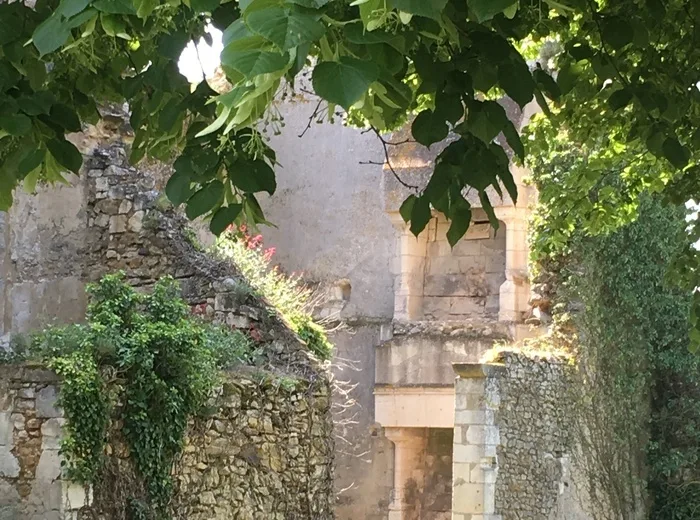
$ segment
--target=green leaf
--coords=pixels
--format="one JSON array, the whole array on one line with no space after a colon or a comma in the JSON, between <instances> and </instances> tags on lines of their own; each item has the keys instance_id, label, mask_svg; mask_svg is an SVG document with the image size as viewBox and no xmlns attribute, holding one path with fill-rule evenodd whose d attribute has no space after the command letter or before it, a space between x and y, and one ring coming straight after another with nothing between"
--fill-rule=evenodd
<instances>
[{"instance_id":1,"label":"green leaf","mask_svg":"<svg viewBox=\"0 0 700 520\"><path fill-rule=\"evenodd\" d=\"M51 53L60 48L67 41L70 36L70 26L58 16L51 16L36 28L32 36L32 41L41 56Z\"/></svg>"},{"instance_id":2,"label":"green leaf","mask_svg":"<svg viewBox=\"0 0 700 520\"><path fill-rule=\"evenodd\" d=\"M412 134L415 140L424 146L429 147L433 144L441 141L447 137L449 130L444 117L428 109L426 109L418 114L412 125Z\"/></svg>"},{"instance_id":3,"label":"green leaf","mask_svg":"<svg viewBox=\"0 0 700 520\"><path fill-rule=\"evenodd\" d=\"M522 108L532 100L534 96L535 84L528 68L524 62L511 62L498 66L498 80L500 85L507 94L512 99Z\"/></svg>"},{"instance_id":4,"label":"green leaf","mask_svg":"<svg viewBox=\"0 0 700 520\"><path fill-rule=\"evenodd\" d=\"M224 49L221 55L221 61L222 65L235 69L249 79L261 74L274 72L282 70L289 65L289 59L288 55L270 51L264 51L259 49L243 50L237 50L233 49L229 46Z\"/></svg>"},{"instance_id":5,"label":"green leaf","mask_svg":"<svg viewBox=\"0 0 700 520\"><path fill-rule=\"evenodd\" d=\"M561 90L553 78L542 69L536 69L533 74L533 76L537 86L552 100L557 101L561 95Z\"/></svg>"},{"instance_id":6,"label":"green leaf","mask_svg":"<svg viewBox=\"0 0 700 520\"><path fill-rule=\"evenodd\" d=\"M502 131L510 147L521 161L525 161L525 149L519 134L512 122L509 119L506 124L503 126Z\"/></svg>"},{"instance_id":7,"label":"green leaf","mask_svg":"<svg viewBox=\"0 0 700 520\"><path fill-rule=\"evenodd\" d=\"M564 95L571 91L574 87L583 70L582 66L576 63L566 63L559 72L557 78L557 83L562 94Z\"/></svg>"},{"instance_id":8,"label":"green leaf","mask_svg":"<svg viewBox=\"0 0 700 520\"><path fill-rule=\"evenodd\" d=\"M613 111L616 111L627 106L630 102L633 96L632 92L628 88L623 88L612 93L608 99L608 104Z\"/></svg>"},{"instance_id":9,"label":"green leaf","mask_svg":"<svg viewBox=\"0 0 700 520\"><path fill-rule=\"evenodd\" d=\"M196 192L187 200L186 215L188 219L193 220L206 213L212 210L216 205L222 201L224 193L224 186L222 182L218 180L213 180L204 186Z\"/></svg>"},{"instance_id":10,"label":"green leaf","mask_svg":"<svg viewBox=\"0 0 700 520\"><path fill-rule=\"evenodd\" d=\"M497 218L493 207L485 191L481 191L479 194L479 198L481 202L483 208L487 214L491 225L495 230L499 230L500 224Z\"/></svg>"},{"instance_id":11,"label":"green leaf","mask_svg":"<svg viewBox=\"0 0 700 520\"><path fill-rule=\"evenodd\" d=\"M602 40L614 49L621 49L633 41L634 37L634 29L632 25L624 19L620 17L611 17L604 20L602 26Z\"/></svg>"},{"instance_id":12,"label":"green leaf","mask_svg":"<svg viewBox=\"0 0 700 520\"><path fill-rule=\"evenodd\" d=\"M155 9L159 4L159 0L134 0L134 5L136 9L136 14L139 18L144 19L151 15Z\"/></svg>"},{"instance_id":13,"label":"green leaf","mask_svg":"<svg viewBox=\"0 0 700 520\"><path fill-rule=\"evenodd\" d=\"M220 0L190 0L190 5L193 11L200 13L205 12L211 13L218 8L221 2Z\"/></svg>"},{"instance_id":14,"label":"green leaf","mask_svg":"<svg viewBox=\"0 0 700 520\"><path fill-rule=\"evenodd\" d=\"M240 159L228 168L228 174L231 181L238 188L245 192L252 193L266 191L272 196L276 189L276 182L274 170L263 159L258 159L253 161Z\"/></svg>"},{"instance_id":15,"label":"green leaf","mask_svg":"<svg viewBox=\"0 0 700 520\"><path fill-rule=\"evenodd\" d=\"M416 198L411 209L411 218L410 231L414 236L418 236L424 229L430 220L432 216L430 207L430 203L427 197L422 196L417 198Z\"/></svg>"},{"instance_id":16,"label":"green leaf","mask_svg":"<svg viewBox=\"0 0 700 520\"><path fill-rule=\"evenodd\" d=\"M664 142L662 147L663 153L667 160L675 167L679 169L683 168L688 164L690 157L690 152L686 147L682 146L676 138L669 137Z\"/></svg>"},{"instance_id":17,"label":"green leaf","mask_svg":"<svg viewBox=\"0 0 700 520\"><path fill-rule=\"evenodd\" d=\"M219 208L214 214L210 223L210 231L218 237L228 226L232 224L241 212L243 207L243 204L231 204L227 206Z\"/></svg>"},{"instance_id":18,"label":"green leaf","mask_svg":"<svg viewBox=\"0 0 700 520\"><path fill-rule=\"evenodd\" d=\"M303 11L296 7L288 8L274 7L255 11L246 17L246 24L252 31L263 36L272 42L284 52L303 43L317 41L325 32L325 26L319 22L316 14Z\"/></svg>"},{"instance_id":19,"label":"green leaf","mask_svg":"<svg viewBox=\"0 0 700 520\"><path fill-rule=\"evenodd\" d=\"M77 175L82 164L82 155L74 145L65 139L51 139L46 144L49 151L58 164L64 167Z\"/></svg>"},{"instance_id":20,"label":"green leaf","mask_svg":"<svg viewBox=\"0 0 700 520\"><path fill-rule=\"evenodd\" d=\"M484 102L474 102L469 107L467 122L467 127L470 132L486 144L489 145L493 140L504 128L508 120L507 116L503 107L494 101L488 101Z\"/></svg>"},{"instance_id":21,"label":"green leaf","mask_svg":"<svg viewBox=\"0 0 700 520\"><path fill-rule=\"evenodd\" d=\"M517 3L518 0L466 0L469 7L473 12L478 22L483 22L489 20L498 14L504 11Z\"/></svg>"},{"instance_id":22,"label":"green leaf","mask_svg":"<svg viewBox=\"0 0 700 520\"><path fill-rule=\"evenodd\" d=\"M81 125L80 120L76 112L70 107L64 104L58 103L52 106L50 110L50 117L52 121L69 132L80 132L82 128Z\"/></svg>"},{"instance_id":23,"label":"green leaf","mask_svg":"<svg viewBox=\"0 0 700 520\"><path fill-rule=\"evenodd\" d=\"M397 10L405 13L409 13L413 15L420 16L440 20L443 10L447 4L447 0L393 0L393 5Z\"/></svg>"},{"instance_id":24,"label":"green leaf","mask_svg":"<svg viewBox=\"0 0 700 520\"><path fill-rule=\"evenodd\" d=\"M447 240L451 247L454 247L456 244L464 235L467 232L471 222L472 214L469 203L461 197L461 201L453 207L450 218L451 218L451 223L446 235Z\"/></svg>"},{"instance_id":25,"label":"green leaf","mask_svg":"<svg viewBox=\"0 0 700 520\"><path fill-rule=\"evenodd\" d=\"M411 216L414 204L417 199L415 195L411 194L404 200L399 209L399 212L403 220L407 223L411 220Z\"/></svg>"},{"instance_id":26,"label":"green leaf","mask_svg":"<svg viewBox=\"0 0 700 520\"><path fill-rule=\"evenodd\" d=\"M349 57L341 57L339 62L324 62L319 64L313 69L312 82L315 93L330 102L341 106L347 110L365 94L372 83L379 78L379 69L374 63Z\"/></svg>"},{"instance_id":27,"label":"green leaf","mask_svg":"<svg viewBox=\"0 0 700 520\"><path fill-rule=\"evenodd\" d=\"M24 157L20 162L17 169L17 176L19 180L23 178L38 167L44 161L45 153L45 149L37 149L29 153L26 157Z\"/></svg>"},{"instance_id":28,"label":"green leaf","mask_svg":"<svg viewBox=\"0 0 700 520\"><path fill-rule=\"evenodd\" d=\"M176 206L177 206L188 200L192 194L192 190L190 186L191 182L189 175L188 174L177 171L170 177L165 188L165 193L169 200Z\"/></svg>"},{"instance_id":29,"label":"green leaf","mask_svg":"<svg viewBox=\"0 0 700 520\"><path fill-rule=\"evenodd\" d=\"M30 118L23 114L12 114L0 116L0 128L6 131L9 135L18 136L25 135L31 131L32 126L32 122Z\"/></svg>"},{"instance_id":30,"label":"green leaf","mask_svg":"<svg viewBox=\"0 0 700 520\"><path fill-rule=\"evenodd\" d=\"M435 108L435 112L441 116L446 120L453 124L457 123L464 115L464 107L462 103L460 93L449 94L441 91L436 94Z\"/></svg>"},{"instance_id":31,"label":"green leaf","mask_svg":"<svg viewBox=\"0 0 700 520\"><path fill-rule=\"evenodd\" d=\"M131 0L97 0L92 2L92 6L101 12L111 14L134 15L137 13Z\"/></svg>"}]
</instances>

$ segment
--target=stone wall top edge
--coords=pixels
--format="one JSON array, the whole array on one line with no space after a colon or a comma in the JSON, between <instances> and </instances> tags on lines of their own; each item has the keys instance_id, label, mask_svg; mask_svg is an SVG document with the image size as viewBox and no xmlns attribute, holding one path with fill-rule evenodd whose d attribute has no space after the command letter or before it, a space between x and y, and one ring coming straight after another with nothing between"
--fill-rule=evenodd
<instances>
[{"instance_id":1,"label":"stone wall top edge","mask_svg":"<svg viewBox=\"0 0 700 520\"><path fill-rule=\"evenodd\" d=\"M504 364L494 363L453 363L452 365L455 372L459 377L467 379L490 378L498 378L504 376L506 373L506 367Z\"/></svg>"},{"instance_id":2,"label":"stone wall top edge","mask_svg":"<svg viewBox=\"0 0 700 520\"><path fill-rule=\"evenodd\" d=\"M19 381L31 383L53 383L59 381L60 377L54 372L46 368L43 364L36 362L26 362L22 363L13 363L0 365L0 380L13 381Z\"/></svg>"}]
</instances>

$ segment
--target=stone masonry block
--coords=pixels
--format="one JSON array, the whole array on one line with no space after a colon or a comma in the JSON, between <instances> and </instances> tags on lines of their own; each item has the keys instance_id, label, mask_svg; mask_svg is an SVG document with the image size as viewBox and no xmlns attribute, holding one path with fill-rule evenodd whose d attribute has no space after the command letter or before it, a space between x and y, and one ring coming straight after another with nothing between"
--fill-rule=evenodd
<instances>
[{"instance_id":1,"label":"stone masonry block","mask_svg":"<svg viewBox=\"0 0 700 520\"><path fill-rule=\"evenodd\" d=\"M474 513L484 513L484 508L483 501L484 485L465 482L463 483L455 483L453 490L453 511L465 514Z\"/></svg>"},{"instance_id":2,"label":"stone masonry block","mask_svg":"<svg viewBox=\"0 0 700 520\"><path fill-rule=\"evenodd\" d=\"M456 412L455 417L455 423L462 425L483 425L488 424L486 414L486 412L482 410L461 410ZM467 396L463 394L456 397L458 398L463 397L465 401Z\"/></svg>"},{"instance_id":3,"label":"stone masonry block","mask_svg":"<svg viewBox=\"0 0 700 520\"><path fill-rule=\"evenodd\" d=\"M483 449L481 446L473 445L454 445L453 454L453 462L472 463L478 463L481 461L483 454Z\"/></svg>"},{"instance_id":4,"label":"stone masonry block","mask_svg":"<svg viewBox=\"0 0 700 520\"><path fill-rule=\"evenodd\" d=\"M12 446L13 438L13 422L11 419L11 412L0 412L0 446Z\"/></svg>"},{"instance_id":5,"label":"stone masonry block","mask_svg":"<svg viewBox=\"0 0 700 520\"><path fill-rule=\"evenodd\" d=\"M8 447L0 447L0 477L15 478L19 476L20 468L17 458L9 451Z\"/></svg>"},{"instance_id":6,"label":"stone masonry block","mask_svg":"<svg viewBox=\"0 0 700 520\"><path fill-rule=\"evenodd\" d=\"M61 417L61 413L57 406L57 390L55 386L50 385L43 388L37 393L36 400L36 413L38 418L50 418Z\"/></svg>"}]
</instances>

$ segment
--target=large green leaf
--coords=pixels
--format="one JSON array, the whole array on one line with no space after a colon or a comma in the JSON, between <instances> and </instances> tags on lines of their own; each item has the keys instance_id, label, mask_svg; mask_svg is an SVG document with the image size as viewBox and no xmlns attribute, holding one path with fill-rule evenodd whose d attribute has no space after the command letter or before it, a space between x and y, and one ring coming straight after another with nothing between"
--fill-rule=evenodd
<instances>
[{"instance_id":1,"label":"large green leaf","mask_svg":"<svg viewBox=\"0 0 700 520\"><path fill-rule=\"evenodd\" d=\"M467 122L467 130L472 134L488 145L504 128L508 120L507 116L503 107L494 101L488 101L484 102L475 102L469 106Z\"/></svg>"},{"instance_id":2,"label":"large green leaf","mask_svg":"<svg viewBox=\"0 0 700 520\"><path fill-rule=\"evenodd\" d=\"M97 0L92 2L92 6L103 13L113 14L134 15L136 14L136 10L131 0Z\"/></svg>"},{"instance_id":3,"label":"large green leaf","mask_svg":"<svg viewBox=\"0 0 700 520\"><path fill-rule=\"evenodd\" d=\"M51 139L46 143L49 151L57 163L76 174L79 174L79 171L82 164L82 156L76 147L68 141L64 139Z\"/></svg>"},{"instance_id":4,"label":"large green leaf","mask_svg":"<svg viewBox=\"0 0 700 520\"><path fill-rule=\"evenodd\" d=\"M18 136L25 135L30 132L32 125L31 119L23 114L12 114L0 116L0 129L5 130L9 135Z\"/></svg>"},{"instance_id":5,"label":"large green leaf","mask_svg":"<svg viewBox=\"0 0 700 520\"><path fill-rule=\"evenodd\" d=\"M230 205L219 208L214 214L210 223L210 231L218 236L230 225L231 225L242 211L242 204L230 204Z\"/></svg>"},{"instance_id":6,"label":"large green leaf","mask_svg":"<svg viewBox=\"0 0 700 520\"><path fill-rule=\"evenodd\" d=\"M477 21L481 22L489 20L495 16L516 4L517 4L518 0L468 0L467 2L469 7L475 15Z\"/></svg>"},{"instance_id":7,"label":"large green leaf","mask_svg":"<svg viewBox=\"0 0 700 520\"><path fill-rule=\"evenodd\" d=\"M275 173L271 166L261 159L252 161L246 160L237 160L234 164L229 167L228 174L231 181L234 185L243 191L251 193L266 191L272 196L276 189Z\"/></svg>"},{"instance_id":8,"label":"large green leaf","mask_svg":"<svg viewBox=\"0 0 700 520\"><path fill-rule=\"evenodd\" d=\"M411 194L404 200L400 207L399 212L401 216L406 223L410 222L411 218L413 207L417 199L416 195Z\"/></svg>"},{"instance_id":9,"label":"large green leaf","mask_svg":"<svg viewBox=\"0 0 700 520\"><path fill-rule=\"evenodd\" d=\"M470 226L472 214L469 202L467 202L461 195L453 206L450 217L451 221L451 224L447 232L446 237L451 247L454 247L459 240L464 236Z\"/></svg>"},{"instance_id":10,"label":"large green leaf","mask_svg":"<svg viewBox=\"0 0 700 520\"><path fill-rule=\"evenodd\" d=\"M81 125L80 120L76 112L70 107L61 103L55 103L50 110L50 117L53 122L69 132L81 132Z\"/></svg>"},{"instance_id":11,"label":"large green leaf","mask_svg":"<svg viewBox=\"0 0 700 520\"><path fill-rule=\"evenodd\" d=\"M306 42L312 42L317 40L326 32L323 24L319 22L316 14L301 10L295 6L290 7L274 7L255 11L246 17L246 24L253 31L263 36L276 45L284 52Z\"/></svg>"},{"instance_id":12,"label":"large green leaf","mask_svg":"<svg viewBox=\"0 0 700 520\"><path fill-rule=\"evenodd\" d=\"M427 147L433 144L441 141L447 137L449 130L445 120L445 117L436 110L434 113L431 109L427 109L420 112L413 122L412 127L412 134L415 140Z\"/></svg>"},{"instance_id":13,"label":"large green leaf","mask_svg":"<svg viewBox=\"0 0 700 520\"><path fill-rule=\"evenodd\" d=\"M634 35L634 30L631 24L621 17L612 17L603 21L602 34L602 39L614 49L620 49L633 41Z\"/></svg>"},{"instance_id":14,"label":"large green leaf","mask_svg":"<svg viewBox=\"0 0 700 520\"><path fill-rule=\"evenodd\" d=\"M431 18L438 20L441 18L442 12L447 4L447 0L393 0L394 7L400 11L419 16Z\"/></svg>"},{"instance_id":15,"label":"large green leaf","mask_svg":"<svg viewBox=\"0 0 700 520\"><path fill-rule=\"evenodd\" d=\"M312 77L312 82L314 90L318 95L330 102L341 106L347 110L365 94L372 83L379 78L379 68L373 63L349 57L342 57L336 62L324 62L317 65L314 69Z\"/></svg>"},{"instance_id":16,"label":"large green leaf","mask_svg":"<svg viewBox=\"0 0 700 520\"><path fill-rule=\"evenodd\" d=\"M662 149L664 155L673 166L679 169L683 168L688 164L690 157L690 153L688 149L680 144L680 142L675 138L668 138L663 142Z\"/></svg>"},{"instance_id":17,"label":"large green leaf","mask_svg":"<svg viewBox=\"0 0 700 520\"><path fill-rule=\"evenodd\" d=\"M52 52L58 49L67 41L70 36L70 28L67 21L62 20L60 16L51 16L36 28L33 34L32 39L34 45L42 56Z\"/></svg>"},{"instance_id":18,"label":"large green leaf","mask_svg":"<svg viewBox=\"0 0 700 520\"><path fill-rule=\"evenodd\" d=\"M529 103L534 97L535 84L527 65L523 62L511 62L498 66L498 78L499 84L508 95L510 97L522 107Z\"/></svg>"},{"instance_id":19,"label":"large green leaf","mask_svg":"<svg viewBox=\"0 0 700 520\"><path fill-rule=\"evenodd\" d=\"M244 50L236 50L226 46L221 55L221 61L223 65L234 69L250 79L258 75L283 70L289 63L289 59L288 55L272 51L266 51L258 49Z\"/></svg>"},{"instance_id":20,"label":"large green leaf","mask_svg":"<svg viewBox=\"0 0 700 520\"><path fill-rule=\"evenodd\" d=\"M176 206L186 201L192 194L192 190L190 186L191 182L189 175L183 172L176 171L170 178L167 183L165 189L166 197Z\"/></svg>"},{"instance_id":21,"label":"large green leaf","mask_svg":"<svg viewBox=\"0 0 700 520\"><path fill-rule=\"evenodd\" d=\"M418 236L425 228L432 216L429 199L425 196L416 198L411 209L411 218L410 231L414 236Z\"/></svg>"},{"instance_id":22,"label":"large green leaf","mask_svg":"<svg viewBox=\"0 0 700 520\"><path fill-rule=\"evenodd\" d=\"M201 188L190 197L187 202L186 215L191 221L202 215L214 209L216 205L222 201L224 193L224 186L222 182L218 180L213 180Z\"/></svg>"}]
</instances>

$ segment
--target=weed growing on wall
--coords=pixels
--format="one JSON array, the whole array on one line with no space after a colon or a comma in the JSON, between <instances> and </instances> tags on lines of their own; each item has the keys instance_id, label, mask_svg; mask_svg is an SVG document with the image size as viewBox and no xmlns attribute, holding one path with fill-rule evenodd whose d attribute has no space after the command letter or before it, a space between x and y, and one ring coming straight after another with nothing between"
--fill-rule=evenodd
<instances>
[{"instance_id":1,"label":"weed growing on wall","mask_svg":"<svg viewBox=\"0 0 700 520\"><path fill-rule=\"evenodd\" d=\"M243 334L200 322L190 315L188 306L180 296L178 284L170 277L161 279L150 294L137 293L120 274L105 276L101 281L88 287L90 302L87 315L87 324L48 329L33 339L25 356L41 359L63 378L59 402L67 419L66 434L61 447L67 477L79 483L97 484L104 466L108 426L112 420L122 425L120 433L127 447L145 497L131 497L132 509L128 517L150 519L166 518L173 489L171 470L175 458L180 451L189 419L203 410L219 380L219 367L253 362L252 342Z\"/></svg>"},{"instance_id":2,"label":"weed growing on wall","mask_svg":"<svg viewBox=\"0 0 700 520\"><path fill-rule=\"evenodd\" d=\"M314 322L311 312L313 293L298 276L287 276L276 267L271 265L274 248L263 248L262 235L250 236L244 226L235 231L230 230L220 236L215 246L216 251L219 255L232 260L253 288L271 305L276 309L287 323L308 346L311 351L321 359L326 360L332 356L332 346L322 326Z\"/></svg>"}]
</instances>

